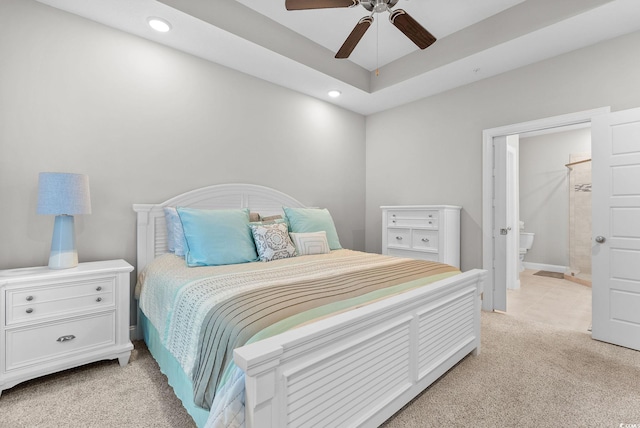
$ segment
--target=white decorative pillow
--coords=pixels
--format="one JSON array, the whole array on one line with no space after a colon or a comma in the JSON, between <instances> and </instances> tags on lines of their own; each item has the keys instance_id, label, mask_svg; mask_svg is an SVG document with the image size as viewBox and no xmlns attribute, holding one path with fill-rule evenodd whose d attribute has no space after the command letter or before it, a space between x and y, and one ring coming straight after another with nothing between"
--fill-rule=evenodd
<instances>
[{"instance_id":1,"label":"white decorative pillow","mask_svg":"<svg viewBox=\"0 0 640 428\"><path fill-rule=\"evenodd\" d=\"M297 251L297 255L304 255L327 254L331 251L330 250L327 239L326 231L319 231L321 232L301 233L289 233L293 241Z\"/></svg>"},{"instance_id":2,"label":"white decorative pillow","mask_svg":"<svg viewBox=\"0 0 640 428\"><path fill-rule=\"evenodd\" d=\"M276 223L272 224L250 224L251 229L258 254L260 260L265 262L292 257L296 256L296 250L288 234L288 226L284 223Z\"/></svg>"}]
</instances>

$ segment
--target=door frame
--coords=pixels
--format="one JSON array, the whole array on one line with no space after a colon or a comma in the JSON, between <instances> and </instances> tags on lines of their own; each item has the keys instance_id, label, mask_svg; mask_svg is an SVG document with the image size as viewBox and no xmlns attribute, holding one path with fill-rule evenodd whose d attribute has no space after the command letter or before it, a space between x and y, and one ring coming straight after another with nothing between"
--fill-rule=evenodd
<instances>
[{"instance_id":1,"label":"door frame","mask_svg":"<svg viewBox=\"0 0 640 428\"><path fill-rule=\"evenodd\" d=\"M494 202L494 180L496 175L494 169L494 150L493 139L498 137L556 128L584 123L590 123L593 117L611 112L611 106L598 108L526 122L483 130L483 137L482 198L482 235L483 267L488 273L483 293L482 310L489 311L494 311L494 290L498 287L505 287L506 293L506 284L495 284L494 244L493 227L495 219Z\"/></svg>"}]
</instances>

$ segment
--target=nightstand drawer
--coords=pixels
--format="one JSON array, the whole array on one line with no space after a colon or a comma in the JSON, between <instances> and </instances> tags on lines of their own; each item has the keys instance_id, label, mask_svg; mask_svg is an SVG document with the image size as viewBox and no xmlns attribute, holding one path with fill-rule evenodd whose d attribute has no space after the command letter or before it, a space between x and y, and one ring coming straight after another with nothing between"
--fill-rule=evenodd
<instances>
[{"instance_id":1,"label":"nightstand drawer","mask_svg":"<svg viewBox=\"0 0 640 428\"><path fill-rule=\"evenodd\" d=\"M31 365L42 363L59 357L81 352L85 352L93 348L115 345L115 311L102 314L27 328L11 329L6 332L6 370L8 371Z\"/></svg>"},{"instance_id":2,"label":"nightstand drawer","mask_svg":"<svg viewBox=\"0 0 640 428\"><path fill-rule=\"evenodd\" d=\"M9 325L21 322L35 320L59 314L71 314L87 310L98 310L114 305L114 278L101 278L89 281L61 283L44 287L34 287L28 290L18 289L6 291L6 324Z\"/></svg>"}]
</instances>

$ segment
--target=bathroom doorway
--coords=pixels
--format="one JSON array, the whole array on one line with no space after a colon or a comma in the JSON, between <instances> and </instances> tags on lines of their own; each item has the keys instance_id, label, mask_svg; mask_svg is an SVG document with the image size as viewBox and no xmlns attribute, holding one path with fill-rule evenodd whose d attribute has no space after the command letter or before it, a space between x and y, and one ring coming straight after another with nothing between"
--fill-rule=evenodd
<instances>
[{"instance_id":1,"label":"bathroom doorway","mask_svg":"<svg viewBox=\"0 0 640 428\"><path fill-rule=\"evenodd\" d=\"M640 108L610 113L610 107L603 108L485 130L483 134L483 266L487 271L487 285L484 289L483 309L490 311L499 310L506 311L506 285L496 273L506 271L505 258L496 256L500 251L504 252L506 241L500 232L506 226L499 223L497 213L506 210L503 197L498 197L505 183L498 182L496 170L505 167L496 163L496 142L508 135L581 123L592 123L593 183L592 223L594 234L591 255L593 267L592 304L593 339L640 350L640 320L637 309L640 298L637 288L640 278L636 267L640 261L640 230L636 221L640 203L640 145ZM501 301L505 303L502 307L495 303Z\"/></svg>"},{"instance_id":2,"label":"bathroom doorway","mask_svg":"<svg viewBox=\"0 0 640 428\"><path fill-rule=\"evenodd\" d=\"M518 151L520 243L519 250L519 270L528 269L570 280L590 286L591 262L591 130L589 122L575 126L569 126L519 135Z\"/></svg>"},{"instance_id":3,"label":"bathroom doorway","mask_svg":"<svg viewBox=\"0 0 640 428\"><path fill-rule=\"evenodd\" d=\"M518 318L587 333L591 325L592 299L590 284L591 260L591 184L590 163L585 161L591 159L591 128L589 122L575 126L560 127L548 130L519 134L516 147L518 154L518 181L519 242L518 279L514 288L507 282L507 313Z\"/></svg>"},{"instance_id":4,"label":"bathroom doorway","mask_svg":"<svg viewBox=\"0 0 640 428\"><path fill-rule=\"evenodd\" d=\"M496 158L495 142L507 136L539 132L546 132L546 130L557 130L563 127L584 124L590 124L593 118L609 113L610 107L585 111L528 122L510 125L498 128L488 129L483 132L483 267L489 272L483 300L483 310L491 311L496 310L506 311L506 272L507 266L504 249L507 235L510 231L515 234L519 231L519 224L504 225L497 214L504 209L504 199L500 198L501 188L505 186L503 182L499 184L496 172Z\"/></svg>"}]
</instances>

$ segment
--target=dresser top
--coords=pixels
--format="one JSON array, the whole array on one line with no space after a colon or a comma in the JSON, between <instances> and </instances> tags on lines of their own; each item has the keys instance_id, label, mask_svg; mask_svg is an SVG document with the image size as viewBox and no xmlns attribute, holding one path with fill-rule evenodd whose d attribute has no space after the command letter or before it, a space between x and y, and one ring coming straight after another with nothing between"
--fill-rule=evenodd
<instances>
[{"instance_id":1,"label":"dresser top","mask_svg":"<svg viewBox=\"0 0 640 428\"><path fill-rule=\"evenodd\" d=\"M130 272L134 268L124 260L109 260L107 261L89 262L79 263L77 267L66 269L51 269L47 266L20 268L14 269L0 270L0 284L6 281L15 280L23 281L44 278L68 277L105 271L111 272L116 271Z\"/></svg>"},{"instance_id":2,"label":"dresser top","mask_svg":"<svg viewBox=\"0 0 640 428\"><path fill-rule=\"evenodd\" d=\"M380 209L455 209L459 210L463 207L460 206L448 205L396 205L392 206L381 206Z\"/></svg>"}]
</instances>

